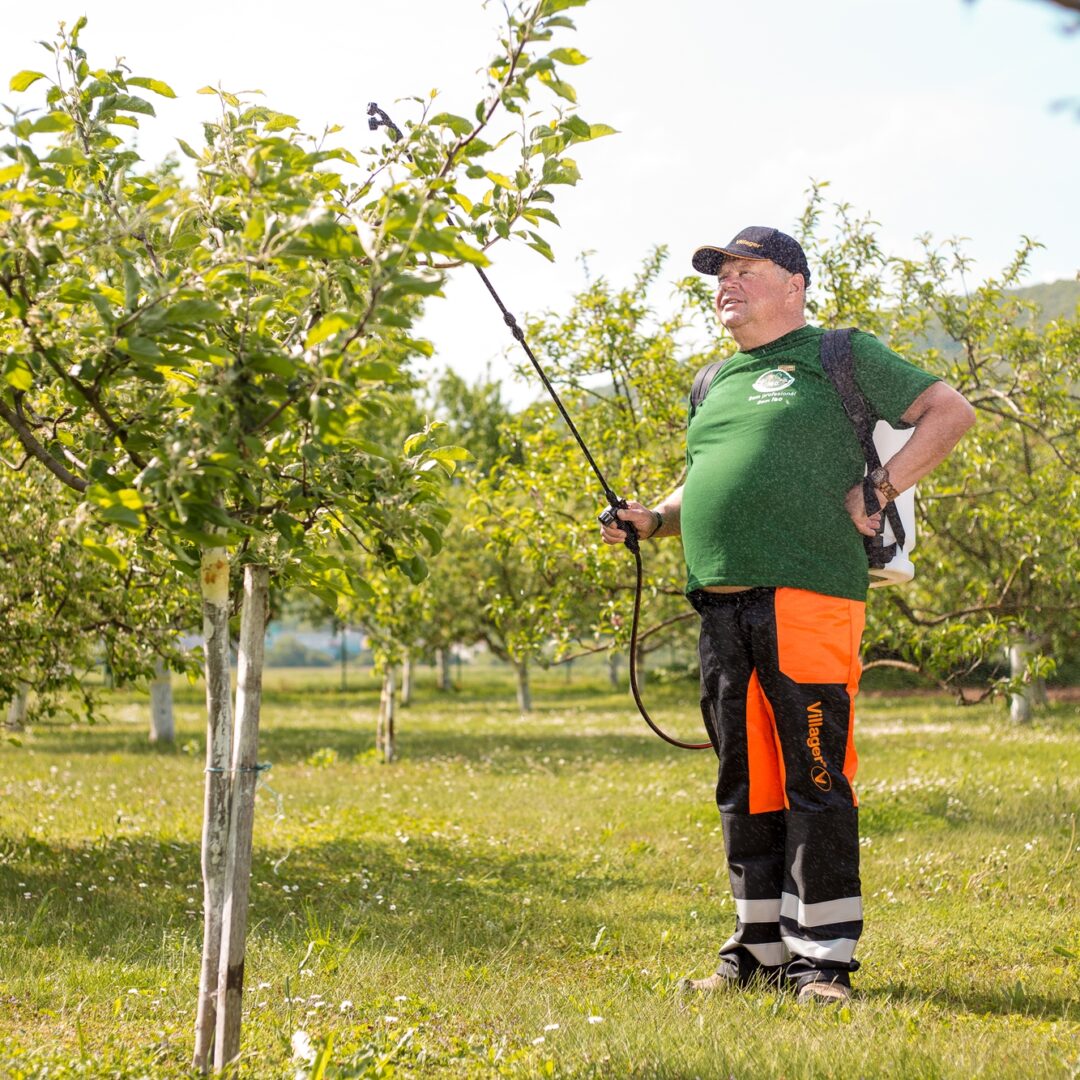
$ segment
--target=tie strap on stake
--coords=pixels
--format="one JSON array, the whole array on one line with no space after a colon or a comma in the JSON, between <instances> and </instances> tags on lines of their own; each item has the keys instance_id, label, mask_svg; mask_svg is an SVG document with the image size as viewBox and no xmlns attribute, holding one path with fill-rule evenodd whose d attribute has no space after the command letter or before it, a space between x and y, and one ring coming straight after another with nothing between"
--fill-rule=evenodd
<instances>
[{"instance_id":1,"label":"tie strap on stake","mask_svg":"<svg viewBox=\"0 0 1080 1080\"><path fill-rule=\"evenodd\" d=\"M678 748L697 750L712 749L711 742L693 743L680 740L665 733L653 720L646 709L640 695L637 676L637 649L643 581L643 567L637 530L631 522L619 520L617 510L627 509L627 502L616 494L605 478L555 389L531 349L514 315L507 309L482 268L473 266L501 313L505 323L526 354L600 484L610 507L600 515L600 521L623 529L626 533L625 545L634 556L636 567L636 585L631 628L629 664L631 692L639 712L651 730L664 741ZM402 139L402 131L375 102L370 102L367 109L369 129L373 131L385 126L393 142ZM462 226L448 210L447 217L455 227Z\"/></svg>"}]
</instances>

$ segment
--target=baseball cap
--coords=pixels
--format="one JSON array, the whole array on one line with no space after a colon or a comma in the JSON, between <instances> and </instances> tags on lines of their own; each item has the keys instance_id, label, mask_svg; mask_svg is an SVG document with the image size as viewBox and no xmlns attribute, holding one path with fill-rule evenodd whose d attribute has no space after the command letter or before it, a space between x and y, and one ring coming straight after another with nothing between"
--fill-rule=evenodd
<instances>
[{"instance_id":1,"label":"baseball cap","mask_svg":"<svg viewBox=\"0 0 1080 1080\"><path fill-rule=\"evenodd\" d=\"M703 274L716 274L725 258L745 258L773 262L789 272L803 274L806 285L810 284L810 272L806 257L800 244L792 237L774 228L759 226L750 226L739 232L728 245L720 247L707 245L697 249L691 258L694 269Z\"/></svg>"}]
</instances>

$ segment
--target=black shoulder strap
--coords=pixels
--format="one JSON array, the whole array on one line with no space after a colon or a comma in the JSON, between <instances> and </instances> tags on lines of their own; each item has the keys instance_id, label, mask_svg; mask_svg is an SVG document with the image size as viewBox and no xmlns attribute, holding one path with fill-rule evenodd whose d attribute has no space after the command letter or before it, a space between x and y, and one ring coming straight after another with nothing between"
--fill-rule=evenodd
<instances>
[{"instance_id":1,"label":"black shoulder strap","mask_svg":"<svg viewBox=\"0 0 1080 1080\"><path fill-rule=\"evenodd\" d=\"M690 394L691 416L695 412L707 395L712 383L725 361L721 360L702 366L695 375Z\"/></svg>"},{"instance_id":2,"label":"black shoulder strap","mask_svg":"<svg viewBox=\"0 0 1080 1080\"><path fill-rule=\"evenodd\" d=\"M882 464L873 440L873 432L876 420L855 379L851 339L853 328L826 331L821 340L820 357L822 366L840 397L843 407L853 426L866 460L868 473ZM896 545L883 546L880 535L872 539L864 537L871 566L879 568L891 559L897 546L902 548L906 542L906 534L897 507L890 501L884 509L883 521L888 520L897 541ZM868 476L863 480L864 500L868 514L877 511L878 500Z\"/></svg>"}]
</instances>

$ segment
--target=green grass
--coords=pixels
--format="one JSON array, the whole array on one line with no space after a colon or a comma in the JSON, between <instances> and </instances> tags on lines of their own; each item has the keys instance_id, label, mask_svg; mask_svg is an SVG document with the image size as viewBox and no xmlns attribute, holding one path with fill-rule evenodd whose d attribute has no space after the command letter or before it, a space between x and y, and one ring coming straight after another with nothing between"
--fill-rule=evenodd
<instances>
[{"instance_id":1,"label":"green grass","mask_svg":"<svg viewBox=\"0 0 1080 1080\"><path fill-rule=\"evenodd\" d=\"M866 921L856 999L846 1010L799 1009L789 995L763 991L688 1002L674 991L680 976L707 973L734 920L712 791L712 755L671 750L648 733L624 696L580 676L550 675L536 685L536 712L523 720L502 674L467 671L462 691L445 699L425 685L400 719L400 762L381 767L372 754L376 686L354 674L348 694L335 690L337 673L269 673L260 759L274 762L257 809L244 1036L247 1075L293 1077L291 1039L302 1029L318 1051L333 1039L326 1076L896 1077L1074 1077L1080 1074L1080 716L1075 705L1057 705L1026 730L1010 727L1000 706L963 709L927 697L865 699L859 715ZM39 728L20 745L0 745L0 1076L185 1076L190 1053L201 930L199 847L203 774L201 701L197 687L181 690L177 748L157 751L145 742L145 704L133 695L116 695L101 726ZM696 737L693 686L649 689L663 723Z\"/></svg>"}]
</instances>

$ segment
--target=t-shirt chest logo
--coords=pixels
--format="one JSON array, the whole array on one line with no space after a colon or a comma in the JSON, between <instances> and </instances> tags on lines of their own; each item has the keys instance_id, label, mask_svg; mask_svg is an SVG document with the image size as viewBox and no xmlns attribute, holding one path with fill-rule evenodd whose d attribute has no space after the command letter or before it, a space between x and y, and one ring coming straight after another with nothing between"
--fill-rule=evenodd
<instances>
[{"instance_id":1,"label":"t-shirt chest logo","mask_svg":"<svg viewBox=\"0 0 1080 1080\"><path fill-rule=\"evenodd\" d=\"M752 385L755 391L768 394L777 393L792 385L794 381L794 375L788 371L778 369L774 369L761 374Z\"/></svg>"}]
</instances>

